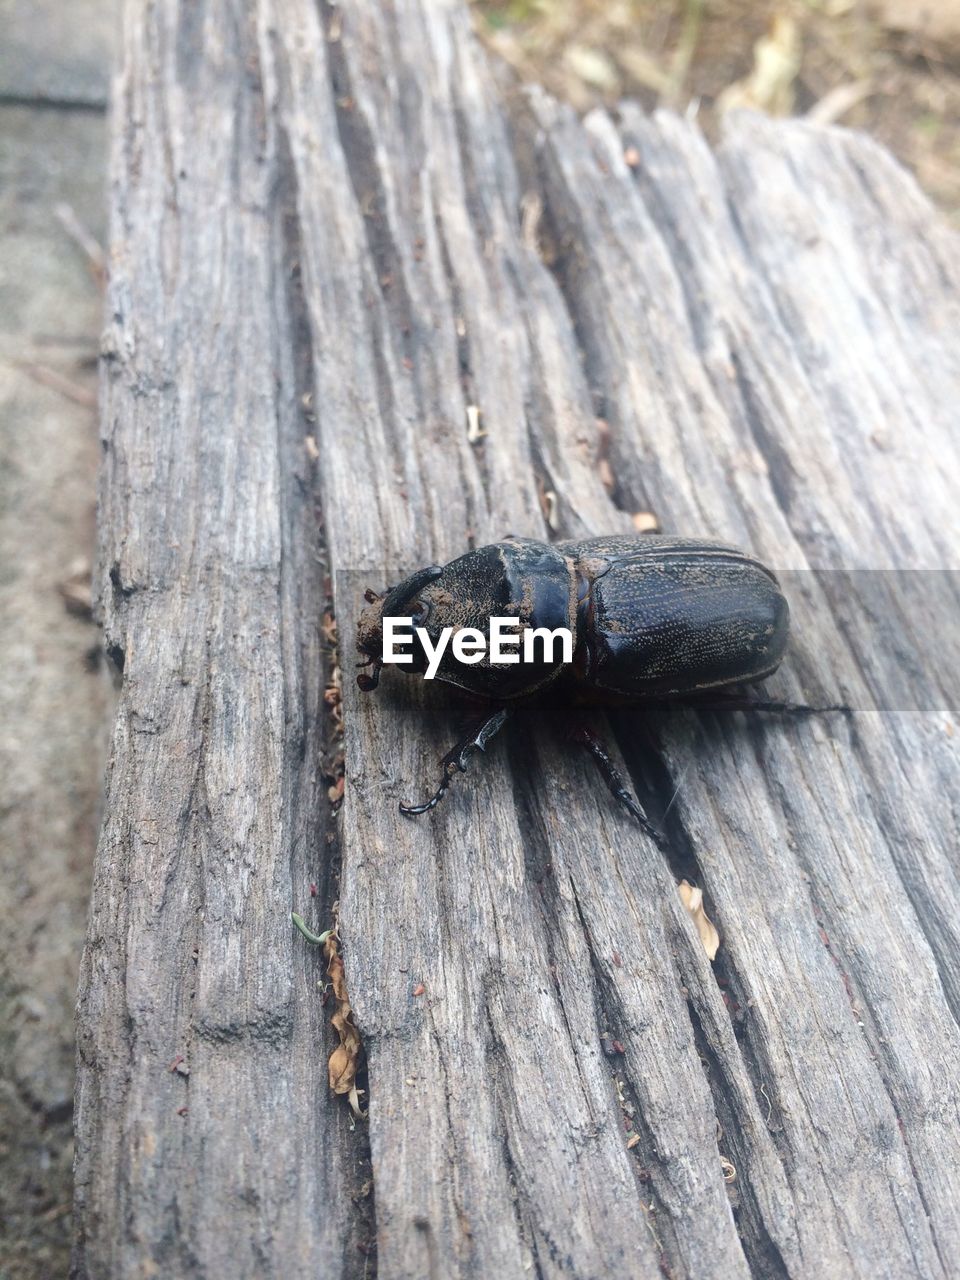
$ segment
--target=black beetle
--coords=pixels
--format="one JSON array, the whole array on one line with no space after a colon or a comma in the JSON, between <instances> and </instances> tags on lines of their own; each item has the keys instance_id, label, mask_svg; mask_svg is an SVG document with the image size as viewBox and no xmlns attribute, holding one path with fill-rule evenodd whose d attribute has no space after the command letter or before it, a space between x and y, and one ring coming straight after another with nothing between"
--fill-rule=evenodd
<instances>
[{"instance_id":1,"label":"black beetle","mask_svg":"<svg viewBox=\"0 0 960 1280\"><path fill-rule=\"evenodd\" d=\"M402 669L421 674L427 669L427 655L413 628L423 628L434 646L444 628L473 628L488 633L491 616L518 617L520 634L530 628L569 628L574 640L571 662L547 661L544 648L538 661L501 666L484 659L468 665L457 660L448 646L435 676L493 703L479 727L444 756L442 781L433 796L421 805L400 805L402 813L413 816L433 808L474 750L483 750L517 703L552 689L574 702L627 703L693 701L802 714L847 708L811 708L758 700L722 691L770 676L781 663L789 634L789 608L774 574L754 558L733 547L715 542L650 534L618 535L548 544L516 537L478 548L443 566L424 567L382 595L369 590L358 627L358 646L372 672L357 676L363 691L375 689L383 661L383 617L405 618L412 663ZM610 790L661 844L662 840L624 785L596 736L583 728L576 735L596 761Z\"/></svg>"}]
</instances>

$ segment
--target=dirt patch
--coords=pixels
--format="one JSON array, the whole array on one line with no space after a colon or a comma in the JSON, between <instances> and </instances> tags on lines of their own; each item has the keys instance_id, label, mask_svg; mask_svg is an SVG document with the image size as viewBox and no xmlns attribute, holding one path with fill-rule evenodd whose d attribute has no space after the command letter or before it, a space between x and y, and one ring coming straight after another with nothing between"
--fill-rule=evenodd
<instances>
[{"instance_id":1,"label":"dirt patch","mask_svg":"<svg viewBox=\"0 0 960 1280\"><path fill-rule=\"evenodd\" d=\"M102 741L110 690L98 665L99 634L89 615L89 572L93 553L97 457L96 368L101 303L94 262L81 244L85 232L102 237L106 128L104 116L89 111L0 106L0 653L0 1041L0 1274L7 1280L66 1275L70 1240L75 988L86 921L104 753Z\"/></svg>"}]
</instances>

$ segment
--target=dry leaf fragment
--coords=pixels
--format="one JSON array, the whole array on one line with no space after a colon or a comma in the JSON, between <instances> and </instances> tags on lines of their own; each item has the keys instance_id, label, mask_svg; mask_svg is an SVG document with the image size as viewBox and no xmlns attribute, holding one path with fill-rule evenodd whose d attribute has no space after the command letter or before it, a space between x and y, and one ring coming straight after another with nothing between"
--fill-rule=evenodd
<instances>
[{"instance_id":1,"label":"dry leaf fragment","mask_svg":"<svg viewBox=\"0 0 960 1280\"><path fill-rule=\"evenodd\" d=\"M337 1094L346 1094L352 1109L357 1116L363 1115L360 1105L360 1091L356 1085L356 1076L362 1045L359 1032L355 1025L345 983L344 968L335 933L331 931L324 943L324 954L327 960L327 973L331 983L336 1007L330 1021L338 1034L340 1042L330 1055L328 1062L329 1087Z\"/></svg>"},{"instance_id":2,"label":"dry leaf fragment","mask_svg":"<svg viewBox=\"0 0 960 1280\"><path fill-rule=\"evenodd\" d=\"M547 489L542 477L537 476L537 489L542 512L550 530L556 532L559 527L557 515L558 499L555 491Z\"/></svg>"},{"instance_id":3,"label":"dry leaf fragment","mask_svg":"<svg viewBox=\"0 0 960 1280\"><path fill-rule=\"evenodd\" d=\"M543 211L543 203L541 197L535 192L528 192L521 198L521 237L525 248L532 253L538 253L538 232Z\"/></svg>"},{"instance_id":4,"label":"dry leaf fragment","mask_svg":"<svg viewBox=\"0 0 960 1280\"><path fill-rule=\"evenodd\" d=\"M605 456L598 460L597 467L602 485L608 493L612 493L615 488L616 483L612 467L609 461Z\"/></svg>"},{"instance_id":5,"label":"dry leaf fragment","mask_svg":"<svg viewBox=\"0 0 960 1280\"><path fill-rule=\"evenodd\" d=\"M705 951L710 961L714 960L720 944L718 931L707 915L703 906L703 893L701 888L690 885L684 878L677 887L684 905L693 920Z\"/></svg>"},{"instance_id":6,"label":"dry leaf fragment","mask_svg":"<svg viewBox=\"0 0 960 1280\"><path fill-rule=\"evenodd\" d=\"M472 404L466 405L467 429L467 441L471 444L475 444L488 434L481 426L481 413L478 405Z\"/></svg>"}]
</instances>

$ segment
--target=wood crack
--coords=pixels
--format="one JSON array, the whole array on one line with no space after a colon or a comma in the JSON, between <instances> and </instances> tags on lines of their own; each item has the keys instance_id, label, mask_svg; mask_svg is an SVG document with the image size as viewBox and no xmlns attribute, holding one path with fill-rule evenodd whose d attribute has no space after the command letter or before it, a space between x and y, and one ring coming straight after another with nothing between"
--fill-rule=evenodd
<instances>
[{"instance_id":1,"label":"wood crack","mask_svg":"<svg viewBox=\"0 0 960 1280\"><path fill-rule=\"evenodd\" d=\"M650 1127L644 1117L637 1091L623 1066L622 1070L628 1091L627 1098L634 1111L632 1115L633 1131L641 1140L629 1162L645 1214L652 1214L657 1227L651 1231L659 1253L658 1264L666 1279L685 1272L673 1225L673 1217L668 1208L669 1192L666 1199L657 1173L659 1162ZM592 970L598 1038L624 1024L625 1012L608 977L605 966L600 963L575 885L571 879L570 887ZM611 1109L616 1112L619 1102L614 1098L616 1070L611 1072Z\"/></svg>"},{"instance_id":2,"label":"wood crack","mask_svg":"<svg viewBox=\"0 0 960 1280\"><path fill-rule=\"evenodd\" d=\"M734 1214L738 1231L751 1272L759 1280L787 1280L794 1273L787 1265L779 1247L768 1229L752 1183L754 1172L748 1149L740 1138L735 1104L731 1096L731 1087L721 1052L712 1045L699 1016L695 1001L691 996L687 1003L687 1009L705 1076L713 1097L722 1144L735 1156ZM748 1060L744 1057L742 1061L750 1075ZM756 1172L761 1178L765 1172L761 1169Z\"/></svg>"},{"instance_id":3,"label":"wood crack","mask_svg":"<svg viewBox=\"0 0 960 1280\"><path fill-rule=\"evenodd\" d=\"M301 834L293 849L295 866L305 867L315 878L316 899L325 921L335 921L342 873L342 849L339 826L322 784L323 764L342 748L342 732L335 733L332 712L320 695L332 685L332 667L340 662L339 648L332 654L317 645L318 619L324 607L333 614L333 594L322 495L301 434L325 410L316 400L312 326L303 290L301 229L298 210L297 175L286 130L280 127L277 137L277 180L275 194L278 278L276 304L286 318L280 332L290 334L290 349L277 351L277 369L284 369L292 407L286 425L277 417L277 450L291 483L282 487L281 517L288 554L283 557L279 590L290 602L280 615L296 622L280 643L307 673L319 657L318 669L312 673L312 698L305 704L299 683L289 689L285 723L296 730L288 736L287 791L285 801ZM376 1230L376 1191L368 1121L359 1119L349 1133L338 1125L344 1181L338 1192L352 1208L347 1237L343 1243L344 1277L377 1280ZM370 1105L370 1079L364 1063L358 1075L368 1113ZM317 1055L329 1051L331 1039L328 1027L314 1045ZM314 531L313 547L297 545L307 527ZM311 976L322 968L318 954L315 965L304 960L304 972ZM350 990L349 952L344 951L344 973ZM306 998L320 1002L319 995L307 988ZM338 1097L332 1104L346 1110L346 1100ZM296 567L310 576L298 578Z\"/></svg>"}]
</instances>

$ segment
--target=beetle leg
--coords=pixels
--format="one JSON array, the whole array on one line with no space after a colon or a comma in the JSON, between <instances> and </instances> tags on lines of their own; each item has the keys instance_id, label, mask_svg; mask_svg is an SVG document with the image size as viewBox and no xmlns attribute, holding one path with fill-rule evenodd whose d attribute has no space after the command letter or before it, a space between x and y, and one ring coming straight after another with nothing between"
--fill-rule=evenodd
<instances>
[{"instance_id":1,"label":"beetle leg","mask_svg":"<svg viewBox=\"0 0 960 1280\"><path fill-rule=\"evenodd\" d=\"M485 717L476 729L455 745L442 759L442 776L438 788L428 801L415 805L399 804L400 812L406 816L417 816L431 810L440 803L456 772L465 772L469 758L478 750L485 751L488 743L502 727L511 712L508 707L502 707Z\"/></svg>"},{"instance_id":2,"label":"beetle leg","mask_svg":"<svg viewBox=\"0 0 960 1280\"><path fill-rule=\"evenodd\" d=\"M594 760L608 789L613 796L634 818L645 832L663 852L670 852L670 846L664 835L651 824L639 803L627 788L621 774L616 768L597 734L590 727L582 726L574 730L573 739L585 748Z\"/></svg>"},{"instance_id":3,"label":"beetle leg","mask_svg":"<svg viewBox=\"0 0 960 1280\"><path fill-rule=\"evenodd\" d=\"M696 699L690 704L698 708L710 710L725 710L762 711L794 718L805 718L816 715L832 713L838 713L851 720L853 713L851 708L844 704L835 704L818 707L787 702L758 699L745 694L721 694L717 693L703 700Z\"/></svg>"},{"instance_id":4,"label":"beetle leg","mask_svg":"<svg viewBox=\"0 0 960 1280\"><path fill-rule=\"evenodd\" d=\"M360 668L373 666L372 675L362 671L357 677L357 686L364 692L371 692L378 687L381 672L383 664L381 660L372 655L362 662L355 665Z\"/></svg>"}]
</instances>

